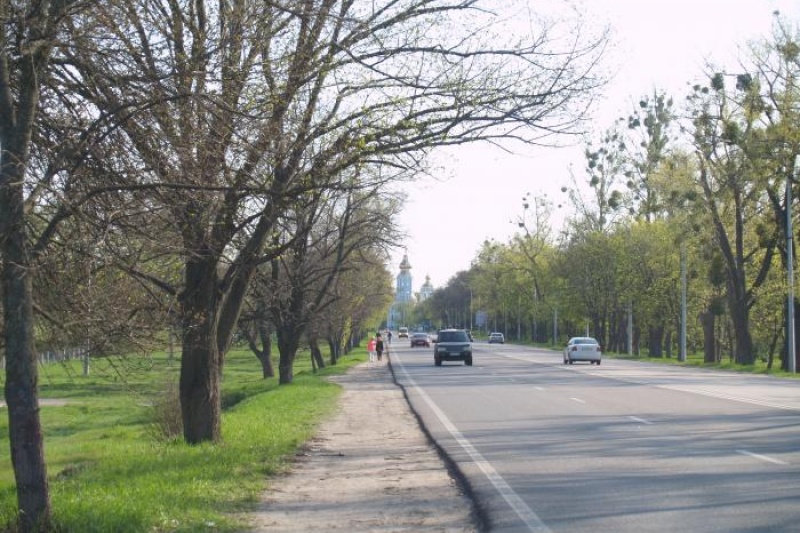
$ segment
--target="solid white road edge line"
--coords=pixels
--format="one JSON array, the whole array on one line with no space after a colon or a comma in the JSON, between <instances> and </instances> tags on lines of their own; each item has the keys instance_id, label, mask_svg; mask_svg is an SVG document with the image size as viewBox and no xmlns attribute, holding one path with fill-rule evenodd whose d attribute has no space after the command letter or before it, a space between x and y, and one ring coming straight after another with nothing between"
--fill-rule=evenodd
<instances>
[{"instance_id":1,"label":"solid white road edge line","mask_svg":"<svg viewBox=\"0 0 800 533\"><path fill-rule=\"evenodd\" d=\"M445 414L417 384L405 368L399 357L393 353L394 358L399 364L401 371L412 387L423 399L447 430L470 457L475 464L487 477L498 492L532 532L550 533L551 531L517 494L491 465L480 453L460 432Z\"/></svg>"}]
</instances>

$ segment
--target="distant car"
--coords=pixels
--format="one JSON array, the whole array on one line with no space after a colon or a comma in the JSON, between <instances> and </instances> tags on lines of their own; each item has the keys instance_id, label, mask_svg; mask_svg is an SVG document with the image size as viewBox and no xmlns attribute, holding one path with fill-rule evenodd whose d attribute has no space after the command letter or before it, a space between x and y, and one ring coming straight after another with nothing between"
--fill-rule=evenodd
<instances>
[{"instance_id":1,"label":"distant car","mask_svg":"<svg viewBox=\"0 0 800 533\"><path fill-rule=\"evenodd\" d=\"M413 347L419 346L430 347L430 339L427 333L421 332L417 332L410 335L410 346Z\"/></svg>"},{"instance_id":2,"label":"distant car","mask_svg":"<svg viewBox=\"0 0 800 533\"><path fill-rule=\"evenodd\" d=\"M596 339L589 337L573 337L568 342L563 353L563 364L573 364L574 361L587 361L591 364L595 364L600 365L602 353L599 343Z\"/></svg>"},{"instance_id":3,"label":"distant car","mask_svg":"<svg viewBox=\"0 0 800 533\"><path fill-rule=\"evenodd\" d=\"M504 338L504 334L499 332L492 332L491 334L490 332L488 339L488 343L497 343L504 344L505 340Z\"/></svg>"},{"instance_id":4,"label":"distant car","mask_svg":"<svg viewBox=\"0 0 800 533\"><path fill-rule=\"evenodd\" d=\"M400 327L398 333L398 338L408 338L409 336L409 332L407 327Z\"/></svg>"},{"instance_id":5,"label":"distant car","mask_svg":"<svg viewBox=\"0 0 800 533\"><path fill-rule=\"evenodd\" d=\"M438 331L437 340L434 346L434 361L436 366L441 366L443 361L464 361L464 365L471 366L473 362L472 346L468 335L466 331L462 329L446 329Z\"/></svg>"}]
</instances>

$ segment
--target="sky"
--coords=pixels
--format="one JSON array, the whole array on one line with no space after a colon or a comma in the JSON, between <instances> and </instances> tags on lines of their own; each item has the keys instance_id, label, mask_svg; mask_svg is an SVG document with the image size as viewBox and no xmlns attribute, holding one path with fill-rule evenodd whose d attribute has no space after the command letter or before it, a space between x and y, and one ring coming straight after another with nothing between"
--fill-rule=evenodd
<instances>
[{"instance_id":1,"label":"sky","mask_svg":"<svg viewBox=\"0 0 800 533\"><path fill-rule=\"evenodd\" d=\"M428 275L434 288L443 287L457 271L468 270L485 240L507 243L518 228L516 222L522 214L523 195L547 196L555 206L550 224L556 231L571 212L561 187L572 185L569 171L582 178L584 145L563 148L528 147L513 154L488 145L472 145L438 150L434 160L435 175L408 186L409 197L398 222L405 237L392 251L391 273L395 276L404 253L408 255L413 280L411 289L417 293ZM606 88L593 122L601 131L611 126L614 118L629 114L635 101L657 88L680 99L686 94L686 83L699 80L708 61L718 65L734 65L741 49L749 42L769 38L776 9L793 23L800 23L800 0L574 0L591 19L610 26L614 45L606 60L606 67L617 73ZM442 197L448 198L452 218L443 218L439 204ZM529 0L534 7L538 0Z\"/></svg>"}]
</instances>

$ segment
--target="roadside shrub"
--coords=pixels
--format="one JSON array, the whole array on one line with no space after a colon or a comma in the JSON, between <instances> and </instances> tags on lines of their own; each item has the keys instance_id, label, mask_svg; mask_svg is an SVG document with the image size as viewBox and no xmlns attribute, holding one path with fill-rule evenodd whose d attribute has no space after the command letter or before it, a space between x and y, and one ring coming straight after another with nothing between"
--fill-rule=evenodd
<instances>
[{"instance_id":1,"label":"roadside shrub","mask_svg":"<svg viewBox=\"0 0 800 533\"><path fill-rule=\"evenodd\" d=\"M178 384L173 380L169 380L164 385L160 394L156 395L151 408L151 421L148 427L148 434L156 440L163 441L175 440L181 437L183 433L182 418L180 403L179 388Z\"/></svg>"}]
</instances>

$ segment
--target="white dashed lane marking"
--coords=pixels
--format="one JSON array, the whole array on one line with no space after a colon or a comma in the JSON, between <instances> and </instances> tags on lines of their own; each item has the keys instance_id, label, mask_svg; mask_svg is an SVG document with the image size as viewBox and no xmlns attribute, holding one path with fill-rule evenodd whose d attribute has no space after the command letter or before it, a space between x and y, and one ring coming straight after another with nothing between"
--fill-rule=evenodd
<instances>
[{"instance_id":1,"label":"white dashed lane marking","mask_svg":"<svg viewBox=\"0 0 800 533\"><path fill-rule=\"evenodd\" d=\"M758 459L762 461L768 462L773 464L784 465L788 465L789 463L780 460L764 455L755 453L745 450L735 450L740 454Z\"/></svg>"}]
</instances>

